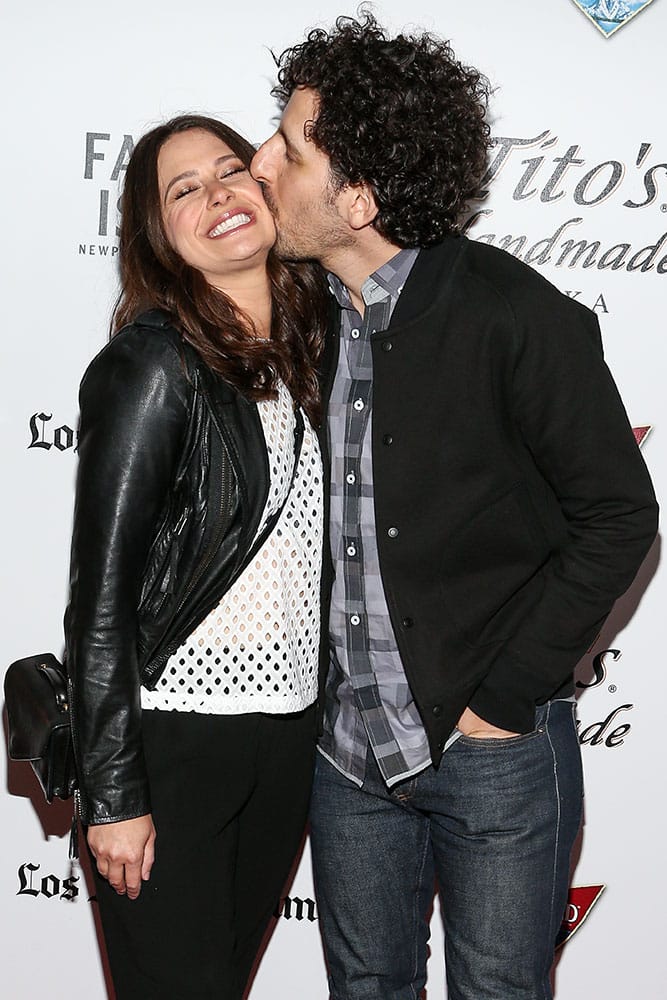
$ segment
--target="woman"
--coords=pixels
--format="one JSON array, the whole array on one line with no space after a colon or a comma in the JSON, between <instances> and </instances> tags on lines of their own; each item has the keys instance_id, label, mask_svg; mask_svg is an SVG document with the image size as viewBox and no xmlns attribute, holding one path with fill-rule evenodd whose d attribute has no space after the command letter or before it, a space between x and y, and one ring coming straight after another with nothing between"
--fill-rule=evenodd
<instances>
[{"instance_id":1,"label":"woman","mask_svg":"<svg viewBox=\"0 0 667 1000\"><path fill-rule=\"evenodd\" d=\"M197 1000L240 997L302 836L309 792L314 743L323 478L313 424L319 411L315 365L325 304L320 279L309 269L281 263L271 253L276 231L260 189L247 170L254 149L232 130L209 118L183 115L147 133L137 144L125 176L120 243L121 293L115 316L116 335L94 360L82 380L79 461L66 632L74 745L80 781L80 810L95 863L98 899L117 1000Z\"/></svg>"}]
</instances>

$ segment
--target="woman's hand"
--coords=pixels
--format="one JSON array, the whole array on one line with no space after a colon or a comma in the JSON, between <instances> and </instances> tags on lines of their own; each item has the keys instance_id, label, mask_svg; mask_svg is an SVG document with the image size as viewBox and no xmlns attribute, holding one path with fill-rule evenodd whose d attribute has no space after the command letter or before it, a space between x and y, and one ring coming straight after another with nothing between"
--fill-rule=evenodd
<instances>
[{"instance_id":1,"label":"woman's hand","mask_svg":"<svg viewBox=\"0 0 667 1000\"><path fill-rule=\"evenodd\" d=\"M130 899L136 899L140 893L142 881L148 881L155 856L154 848L156 835L151 815L149 814L132 819L105 824L92 825L88 828L87 839L92 853L96 860L98 872L106 879L119 895L127 894Z\"/></svg>"},{"instance_id":2,"label":"woman's hand","mask_svg":"<svg viewBox=\"0 0 667 1000\"><path fill-rule=\"evenodd\" d=\"M458 730L465 736L475 738L498 739L509 738L520 734L504 730L494 726L487 722L477 715L467 706L459 720L457 726Z\"/></svg>"}]
</instances>

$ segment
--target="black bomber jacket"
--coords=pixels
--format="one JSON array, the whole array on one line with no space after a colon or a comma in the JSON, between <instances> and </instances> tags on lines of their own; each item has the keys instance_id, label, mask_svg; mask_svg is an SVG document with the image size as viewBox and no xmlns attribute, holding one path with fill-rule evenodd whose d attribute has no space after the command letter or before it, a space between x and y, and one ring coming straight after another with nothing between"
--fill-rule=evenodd
<instances>
[{"instance_id":1,"label":"black bomber jacket","mask_svg":"<svg viewBox=\"0 0 667 1000\"><path fill-rule=\"evenodd\" d=\"M175 330L164 312L147 312L117 334L89 365L81 384L79 458L71 558L71 598L65 617L66 661L71 691L72 725L84 823L98 824L132 818L152 811L142 748L140 686L154 687L169 657L216 604L248 562L268 492L270 472L258 408L212 372Z\"/></svg>"},{"instance_id":2,"label":"black bomber jacket","mask_svg":"<svg viewBox=\"0 0 667 1000\"><path fill-rule=\"evenodd\" d=\"M504 251L461 237L449 237L436 246L420 251L386 330L371 334L373 382L372 448L375 525L382 582L401 660L428 737L433 763L439 764L446 741L466 705L491 724L524 734L534 728L535 704L573 692L573 668L593 643L613 604L632 581L655 536L658 510L652 484L604 357L596 314L562 293L531 268ZM321 358L323 407L326 412L337 367L340 321L333 319ZM325 427L320 434L323 461L327 463L328 437ZM325 557L324 574L330 581L334 568Z\"/></svg>"}]
</instances>

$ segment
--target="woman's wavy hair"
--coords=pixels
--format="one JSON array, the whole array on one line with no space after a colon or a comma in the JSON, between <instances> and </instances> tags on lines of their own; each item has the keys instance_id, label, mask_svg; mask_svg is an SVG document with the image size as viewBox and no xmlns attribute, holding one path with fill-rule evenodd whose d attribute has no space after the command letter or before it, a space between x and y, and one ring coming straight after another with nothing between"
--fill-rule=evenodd
<instances>
[{"instance_id":1,"label":"woman's wavy hair","mask_svg":"<svg viewBox=\"0 0 667 1000\"><path fill-rule=\"evenodd\" d=\"M324 276L315 265L283 262L270 251L267 264L272 296L271 338L255 337L252 320L237 307L230 297L210 285L199 270L187 264L170 244L163 225L157 166L160 149L172 135L195 129L207 131L224 141L247 167L256 151L252 145L225 124L205 116L189 114L176 117L146 133L137 144L128 163L122 196L119 250L121 290L112 321L114 333L146 309L161 308L169 314L185 339L192 344L206 363L249 400L275 398L276 380L280 377L314 423L319 420L320 397L316 370L326 321L327 297Z\"/></svg>"},{"instance_id":2,"label":"woman's wavy hair","mask_svg":"<svg viewBox=\"0 0 667 1000\"><path fill-rule=\"evenodd\" d=\"M415 36L401 34L391 40L372 15L361 8L361 21L339 16L332 30L312 29L303 43L287 49L276 60L279 81L272 92L283 108L297 87L313 88L318 94L317 117L308 134L330 159L334 190L364 181L371 186L380 210L374 227L397 246L429 246L442 240L445 235L460 231L460 220L468 201L476 197L486 165L490 133L487 117L489 82L479 72L458 62L448 42L426 33Z\"/></svg>"}]
</instances>

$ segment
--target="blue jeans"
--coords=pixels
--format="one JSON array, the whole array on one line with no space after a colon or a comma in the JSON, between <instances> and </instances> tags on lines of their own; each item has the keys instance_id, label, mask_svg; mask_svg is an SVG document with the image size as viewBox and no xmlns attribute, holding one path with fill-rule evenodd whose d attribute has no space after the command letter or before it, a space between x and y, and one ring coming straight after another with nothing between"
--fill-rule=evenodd
<instances>
[{"instance_id":1,"label":"blue jeans","mask_svg":"<svg viewBox=\"0 0 667 1000\"><path fill-rule=\"evenodd\" d=\"M363 788L352 783L318 753L311 811L311 843L319 914L328 967L331 1000L417 1000L425 985L430 911L437 877L445 931L445 954L449 1000L549 1000L552 996L549 976L556 937L566 906L570 854L581 820L582 788L581 762L572 703L554 702L538 708L534 732L501 740L460 737L446 752L438 769L430 767L388 791L370 751Z\"/></svg>"}]
</instances>

